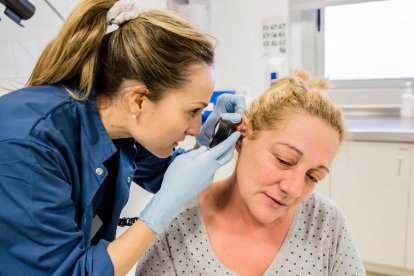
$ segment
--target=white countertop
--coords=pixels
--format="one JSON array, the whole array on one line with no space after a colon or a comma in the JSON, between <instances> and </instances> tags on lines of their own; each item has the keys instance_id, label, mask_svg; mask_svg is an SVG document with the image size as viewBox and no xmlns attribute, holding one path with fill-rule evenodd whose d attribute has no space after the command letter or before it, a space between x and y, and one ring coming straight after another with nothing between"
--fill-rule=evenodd
<instances>
[{"instance_id":1,"label":"white countertop","mask_svg":"<svg viewBox=\"0 0 414 276\"><path fill-rule=\"evenodd\" d=\"M386 116L345 116L346 121L351 140L358 141L372 141L395 142L405 142L414 143L414 119L402 119L398 117Z\"/></svg>"}]
</instances>

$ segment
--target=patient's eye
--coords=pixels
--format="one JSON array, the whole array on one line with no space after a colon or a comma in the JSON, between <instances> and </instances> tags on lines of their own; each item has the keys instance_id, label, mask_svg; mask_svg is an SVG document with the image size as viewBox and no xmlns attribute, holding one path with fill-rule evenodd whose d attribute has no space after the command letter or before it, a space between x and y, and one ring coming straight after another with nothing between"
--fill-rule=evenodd
<instances>
[{"instance_id":1,"label":"patient's eye","mask_svg":"<svg viewBox=\"0 0 414 276\"><path fill-rule=\"evenodd\" d=\"M279 163L281 163L283 165L290 166L290 163L282 159L278 158Z\"/></svg>"},{"instance_id":2,"label":"patient's eye","mask_svg":"<svg viewBox=\"0 0 414 276\"><path fill-rule=\"evenodd\" d=\"M312 184L318 184L318 182L319 180L315 177L310 174L307 174L306 177L308 182Z\"/></svg>"},{"instance_id":3,"label":"patient's eye","mask_svg":"<svg viewBox=\"0 0 414 276\"><path fill-rule=\"evenodd\" d=\"M318 184L321 181L327 176L327 172L324 171L326 170L316 169L312 169L308 171L306 175L306 181L311 184L314 185Z\"/></svg>"},{"instance_id":4,"label":"patient's eye","mask_svg":"<svg viewBox=\"0 0 414 276\"><path fill-rule=\"evenodd\" d=\"M297 150L293 149L293 147L289 146L290 145L277 143L272 146L271 151L277 163L277 165L284 169L288 169L298 164L298 163L301 159L301 154L299 154Z\"/></svg>"},{"instance_id":5,"label":"patient's eye","mask_svg":"<svg viewBox=\"0 0 414 276\"><path fill-rule=\"evenodd\" d=\"M291 160L284 158L277 157L278 162L281 166L286 167L291 167L295 165L295 163Z\"/></svg>"}]
</instances>

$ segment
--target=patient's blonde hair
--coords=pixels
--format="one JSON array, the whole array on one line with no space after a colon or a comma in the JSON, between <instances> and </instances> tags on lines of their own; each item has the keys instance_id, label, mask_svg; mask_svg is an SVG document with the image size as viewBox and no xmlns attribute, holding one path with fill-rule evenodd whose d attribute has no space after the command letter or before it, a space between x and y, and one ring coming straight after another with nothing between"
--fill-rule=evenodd
<instances>
[{"instance_id":1,"label":"patient's blonde hair","mask_svg":"<svg viewBox=\"0 0 414 276\"><path fill-rule=\"evenodd\" d=\"M279 79L264 93L252 103L250 110L247 115L249 119L249 125L246 131L246 136L251 139L255 139L262 130L276 130L287 118L293 114L307 114L321 119L336 130L339 134L340 142L344 140L346 129L345 124L341 110L333 104L329 98L327 98L324 92L329 88L329 84L326 80L318 79L312 79L309 74L303 71L296 71L291 75Z\"/></svg>"}]
</instances>

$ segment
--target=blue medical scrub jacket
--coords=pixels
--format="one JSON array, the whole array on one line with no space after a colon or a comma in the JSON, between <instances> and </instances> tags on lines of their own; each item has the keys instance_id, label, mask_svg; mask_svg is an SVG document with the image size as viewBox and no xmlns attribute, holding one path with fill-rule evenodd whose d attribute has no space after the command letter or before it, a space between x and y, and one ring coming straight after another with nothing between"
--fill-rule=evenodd
<instances>
[{"instance_id":1,"label":"blue medical scrub jacket","mask_svg":"<svg viewBox=\"0 0 414 276\"><path fill-rule=\"evenodd\" d=\"M128 199L131 181L133 180L148 191L155 192L159 189L165 170L171 161L180 151L176 151L168 158L161 159L154 156L132 139L111 140L106 132L99 116L94 95L86 101L77 101L70 97L63 87L50 85L26 88L6 94L0 98L0 275L114 275L114 269L107 251L107 246L115 237L117 224L121 211ZM96 233L91 233L93 220L103 222Z\"/></svg>"}]
</instances>

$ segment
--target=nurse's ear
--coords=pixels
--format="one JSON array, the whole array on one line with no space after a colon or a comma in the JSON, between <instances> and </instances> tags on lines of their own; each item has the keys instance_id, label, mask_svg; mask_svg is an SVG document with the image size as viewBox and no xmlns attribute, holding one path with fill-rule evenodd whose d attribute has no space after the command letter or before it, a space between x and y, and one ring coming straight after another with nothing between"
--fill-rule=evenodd
<instances>
[{"instance_id":1,"label":"nurse's ear","mask_svg":"<svg viewBox=\"0 0 414 276\"><path fill-rule=\"evenodd\" d=\"M146 101L150 101L149 100L148 96L149 92L145 85L135 85L127 88L127 94L124 95L127 97L127 103L130 111L136 118L141 113Z\"/></svg>"}]
</instances>

